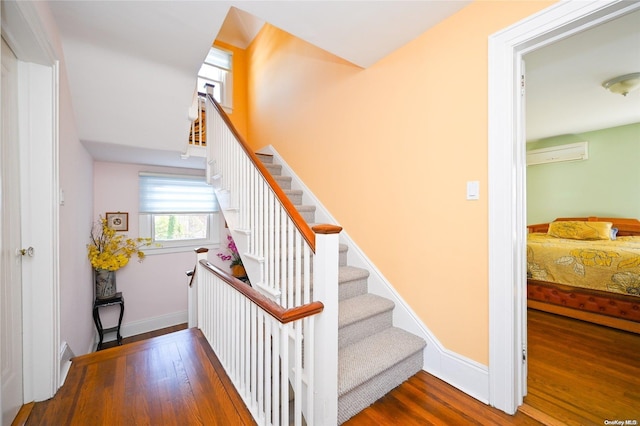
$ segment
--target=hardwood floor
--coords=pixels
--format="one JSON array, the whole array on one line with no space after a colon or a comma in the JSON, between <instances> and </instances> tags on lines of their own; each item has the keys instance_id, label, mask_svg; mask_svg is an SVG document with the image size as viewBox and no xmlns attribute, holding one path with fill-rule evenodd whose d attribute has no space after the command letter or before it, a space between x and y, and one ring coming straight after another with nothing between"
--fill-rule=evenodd
<instances>
[{"instance_id":1,"label":"hardwood floor","mask_svg":"<svg viewBox=\"0 0 640 426\"><path fill-rule=\"evenodd\" d=\"M373 425L603 425L605 420L640 421L640 335L633 334L537 311L529 310L529 394L519 412L512 416L481 403L424 371L419 373L374 404L348 421L344 426ZM125 339L125 345L76 358L65 384L53 399L35 404L26 425L143 425L181 425L200 424L241 425L254 423L209 346L198 330L190 329L147 340L148 335Z\"/></svg>"},{"instance_id":2,"label":"hardwood floor","mask_svg":"<svg viewBox=\"0 0 640 426\"><path fill-rule=\"evenodd\" d=\"M155 337L161 336L175 332L187 329L188 327L187 323L177 325L161 329L138 335L127 337L122 339L122 344L132 343L149 339ZM102 349L106 349L118 346L116 339L108 342L103 343Z\"/></svg>"},{"instance_id":3,"label":"hardwood floor","mask_svg":"<svg viewBox=\"0 0 640 426\"><path fill-rule=\"evenodd\" d=\"M255 424L249 412L224 373L220 364L200 331L196 329L188 329L163 336L124 345L75 358L66 381L55 397L47 401L35 404L26 424L31 425L197 425L251 425Z\"/></svg>"},{"instance_id":4,"label":"hardwood floor","mask_svg":"<svg viewBox=\"0 0 640 426\"><path fill-rule=\"evenodd\" d=\"M594 425L603 425L605 421L630 420L629 425L640 424L640 335L530 309L528 315L528 394L525 398L525 403L514 416L508 416L471 398L425 372L420 373L347 422L346 426L378 424L383 425L497 424Z\"/></svg>"},{"instance_id":5,"label":"hardwood floor","mask_svg":"<svg viewBox=\"0 0 640 426\"><path fill-rule=\"evenodd\" d=\"M604 425L606 420L632 421L626 424L640 424L640 335L530 309L528 315L529 368L528 381L528 393L521 411L542 412L551 418L547 423L569 425Z\"/></svg>"},{"instance_id":6,"label":"hardwood floor","mask_svg":"<svg viewBox=\"0 0 640 426\"><path fill-rule=\"evenodd\" d=\"M478 401L426 372L421 371L372 405L343 424L345 426L398 425L406 426L411 425L530 425L540 425L541 423L519 412L512 416Z\"/></svg>"}]
</instances>

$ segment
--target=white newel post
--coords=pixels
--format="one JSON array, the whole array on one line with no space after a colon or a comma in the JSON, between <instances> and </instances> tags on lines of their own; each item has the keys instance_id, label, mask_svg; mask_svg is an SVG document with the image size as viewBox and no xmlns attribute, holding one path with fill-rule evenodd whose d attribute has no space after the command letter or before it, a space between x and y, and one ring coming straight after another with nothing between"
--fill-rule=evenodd
<instances>
[{"instance_id":1,"label":"white newel post","mask_svg":"<svg viewBox=\"0 0 640 426\"><path fill-rule=\"evenodd\" d=\"M313 266L314 278L313 299L324 303L324 311L315 318L315 335L314 354L315 364L314 379L315 384L314 425L332 425L337 424L338 396L338 299L339 233L342 228L331 225L321 225L312 228L316 234L314 262Z\"/></svg>"},{"instance_id":2,"label":"white newel post","mask_svg":"<svg viewBox=\"0 0 640 426\"><path fill-rule=\"evenodd\" d=\"M198 291L198 283L199 279L198 274L200 260L207 259L208 249L204 248L195 249L197 257L193 272L194 276L191 277L188 290L188 328L198 327L198 301L197 297Z\"/></svg>"}]
</instances>

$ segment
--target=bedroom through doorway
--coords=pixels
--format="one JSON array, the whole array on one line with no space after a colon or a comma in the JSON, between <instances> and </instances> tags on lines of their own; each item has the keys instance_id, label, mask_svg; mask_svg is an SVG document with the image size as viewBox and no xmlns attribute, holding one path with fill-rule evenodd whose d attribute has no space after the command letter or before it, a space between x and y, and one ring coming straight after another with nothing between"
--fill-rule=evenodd
<instances>
[{"instance_id":1,"label":"bedroom through doorway","mask_svg":"<svg viewBox=\"0 0 640 426\"><path fill-rule=\"evenodd\" d=\"M552 222L556 218L578 218L591 216L640 219L640 197L635 190L625 190L624 181L632 186L640 180L640 173L634 165L640 158L640 91L624 96L609 92L602 87L603 82L620 74L640 71L640 54L630 54L640 44L640 11L636 10L524 54L525 82L525 120L527 151L582 142L588 142L588 160L554 161L526 166L526 192L525 205L527 225ZM640 370L635 362L640 345L640 334L565 316L529 308L525 313L527 348L527 392L520 410L539 418L579 424L600 424L607 419L635 419L632 407L640 406L637 390L640 386ZM539 264L528 261L527 270L529 279ZM579 262L575 261L574 266L580 273ZM629 365L628 369L620 369L619 365Z\"/></svg>"}]
</instances>

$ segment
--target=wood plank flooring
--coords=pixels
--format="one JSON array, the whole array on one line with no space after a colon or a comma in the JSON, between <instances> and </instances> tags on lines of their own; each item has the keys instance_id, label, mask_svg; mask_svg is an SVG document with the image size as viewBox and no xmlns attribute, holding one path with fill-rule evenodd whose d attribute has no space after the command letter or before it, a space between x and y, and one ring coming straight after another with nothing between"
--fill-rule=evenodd
<instances>
[{"instance_id":1,"label":"wood plank flooring","mask_svg":"<svg viewBox=\"0 0 640 426\"><path fill-rule=\"evenodd\" d=\"M149 339L155 337L161 336L172 333L178 331L184 330L188 328L188 323L184 323L173 326L137 335L126 337L122 339L122 344L132 343ZM112 340L107 342L104 342L102 348L106 349L119 346L118 345L116 340Z\"/></svg>"},{"instance_id":2,"label":"wood plank flooring","mask_svg":"<svg viewBox=\"0 0 640 426\"><path fill-rule=\"evenodd\" d=\"M343 426L400 425L404 426L415 425L540 425L541 423L518 411L513 417L478 401L426 372L422 371L346 422Z\"/></svg>"},{"instance_id":3,"label":"wood plank flooring","mask_svg":"<svg viewBox=\"0 0 640 426\"><path fill-rule=\"evenodd\" d=\"M640 335L530 309L528 313L529 370L528 379L528 394L520 411L541 412L550 417L549 424L575 425L604 425L606 420L632 420L631 424L640 424Z\"/></svg>"},{"instance_id":4,"label":"wood plank flooring","mask_svg":"<svg viewBox=\"0 0 640 426\"><path fill-rule=\"evenodd\" d=\"M518 413L512 417L480 403L425 372L420 373L347 422L345 426L378 424L383 425L497 424L533 424L581 426L606 424L605 420L629 421L628 425L640 425L640 335L530 309L528 313L528 394Z\"/></svg>"},{"instance_id":5,"label":"wood plank flooring","mask_svg":"<svg viewBox=\"0 0 640 426\"><path fill-rule=\"evenodd\" d=\"M472 398L424 371L419 373L349 421L344 426L373 425L603 425L605 420L640 421L640 335L633 334L537 311L529 310L529 392L520 411L513 416L507 415ZM52 400L34 404L27 425L126 425L253 424L253 420L233 388L217 359L199 331L191 329L75 358L65 385ZM140 340L147 336L127 339Z\"/></svg>"},{"instance_id":6,"label":"wood plank flooring","mask_svg":"<svg viewBox=\"0 0 640 426\"><path fill-rule=\"evenodd\" d=\"M66 381L53 399L40 403L36 403L26 425L163 425L254 425L253 419L233 387L203 335L198 329L188 329L163 336L104 350L75 358Z\"/></svg>"}]
</instances>

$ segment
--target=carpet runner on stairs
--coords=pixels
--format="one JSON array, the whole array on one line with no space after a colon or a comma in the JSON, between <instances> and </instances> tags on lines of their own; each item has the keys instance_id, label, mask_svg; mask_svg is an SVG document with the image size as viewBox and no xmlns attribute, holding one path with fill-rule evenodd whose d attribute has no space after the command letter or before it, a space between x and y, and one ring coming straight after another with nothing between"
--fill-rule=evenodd
<instances>
[{"instance_id":1,"label":"carpet runner on stairs","mask_svg":"<svg viewBox=\"0 0 640 426\"><path fill-rule=\"evenodd\" d=\"M423 339L393 326L393 314L394 304L391 300L367 292L369 272L365 269L347 265L348 247L341 243L339 261L339 322L338 339L339 343L338 412L338 421L340 425L370 405L422 369L423 361L423 353L426 343ZM260 159L307 222L313 225L315 217L315 206L302 204L303 194L301 190L291 190L292 177L282 176L282 166L273 163L273 156L257 154Z\"/></svg>"}]
</instances>

